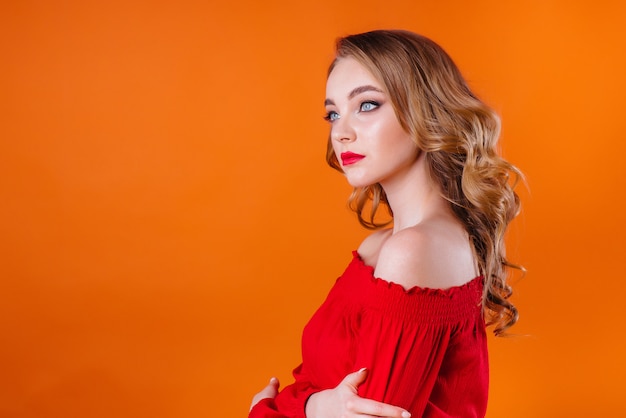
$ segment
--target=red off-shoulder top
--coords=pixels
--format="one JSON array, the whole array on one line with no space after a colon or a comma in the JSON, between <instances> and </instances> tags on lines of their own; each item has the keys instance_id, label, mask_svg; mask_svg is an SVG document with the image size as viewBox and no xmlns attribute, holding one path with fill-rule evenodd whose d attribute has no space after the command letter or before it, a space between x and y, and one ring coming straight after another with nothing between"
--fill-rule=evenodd
<instances>
[{"instance_id":1,"label":"red off-shoulder top","mask_svg":"<svg viewBox=\"0 0 626 418\"><path fill-rule=\"evenodd\" d=\"M321 390L334 388L348 374L364 367L369 369L367 380L358 389L358 395L405 408L414 417L484 417L486 412L489 374L485 325L482 315L481 300L483 282L480 276L463 285L443 290L416 287L406 290L401 286L375 277L373 268L365 264L355 250L352 260L345 271L337 280L324 302L304 328L302 343L302 364L293 371L295 382L283 388L274 399L264 399L251 410L248 418L305 418L305 404L310 395Z\"/></svg>"}]
</instances>

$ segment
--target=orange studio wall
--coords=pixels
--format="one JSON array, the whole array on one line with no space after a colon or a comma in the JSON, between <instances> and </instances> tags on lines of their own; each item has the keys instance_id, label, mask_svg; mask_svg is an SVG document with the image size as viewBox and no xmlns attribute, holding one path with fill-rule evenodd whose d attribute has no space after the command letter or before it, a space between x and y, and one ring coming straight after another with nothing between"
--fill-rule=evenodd
<instances>
[{"instance_id":1,"label":"orange studio wall","mask_svg":"<svg viewBox=\"0 0 626 418\"><path fill-rule=\"evenodd\" d=\"M622 263L625 246L623 158L626 148L621 124L626 70L626 6L620 1L389 1L346 1L331 3L277 1L259 2L94 2L62 1L2 2L0 9L0 417L245 417L251 397L273 374L288 384L291 369L299 363L300 332L365 234L345 206L350 187L323 162L327 127L322 118L326 68L337 36L377 28L406 28L432 37L451 53L476 91L503 116L502 152L526 173L529 190L520 187L524 208L509 237L509 256L529 269L526 278L516 280L514 301L522 311L516 337L490 340L491 378L489 417L619 416L626 414L621 395L626 368L626 336L620 308L626 288Z\"/></svg>"}]
</instances>

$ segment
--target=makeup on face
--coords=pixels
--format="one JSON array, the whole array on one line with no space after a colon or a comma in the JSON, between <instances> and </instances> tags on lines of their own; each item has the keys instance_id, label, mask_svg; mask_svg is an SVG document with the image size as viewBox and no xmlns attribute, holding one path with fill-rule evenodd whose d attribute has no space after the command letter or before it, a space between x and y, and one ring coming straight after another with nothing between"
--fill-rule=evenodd
<instances>
[{"instance_id":1,"label":"makeup on face","mask_svg":"<svg viewBox=\"0 0 626 418\"><path fill-rule=\"evenodd\" d=\"M364 155L358 154L351 152L344 152L340 154L340 157L342 161L342 165L345 166L351 165L356 163L366 157Z\"/></svg>"}]
</instances>

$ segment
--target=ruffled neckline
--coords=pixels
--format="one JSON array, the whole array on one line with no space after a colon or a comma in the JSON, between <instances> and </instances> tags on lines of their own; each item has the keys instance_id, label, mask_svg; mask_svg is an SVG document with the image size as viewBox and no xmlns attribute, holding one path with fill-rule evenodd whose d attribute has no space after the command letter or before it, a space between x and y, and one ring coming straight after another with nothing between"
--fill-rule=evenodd
<instances>
[{"instance_id":1,"label":"ruffled neckline","mask_svg":"<svg viewBox=\"0 0 626 418\"><path fill-rule=\"evenodd\" d=\"M385 288L393 292L400 292L409 295L422 295L444 297L453 298L457 295L464 294L475 291L482 288L483 284L483 277L479 276L461 285L451 287L443 289L441 288L433 288L423 287L416 285L406 290L402 285L374 276L374 267L367 265L360 255L357 250L352 251L354 261L358 267L367 273L368 277L375 286Z\"/></svg>"}]
</instances>

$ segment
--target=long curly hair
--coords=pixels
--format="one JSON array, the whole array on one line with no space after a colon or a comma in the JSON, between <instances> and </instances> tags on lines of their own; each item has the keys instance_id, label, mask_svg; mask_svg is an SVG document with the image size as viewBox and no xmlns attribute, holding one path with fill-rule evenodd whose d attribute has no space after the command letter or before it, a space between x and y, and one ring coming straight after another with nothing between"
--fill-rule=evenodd
<instances>
[{"instance_id":1,"label":"long curly hair","mask_svg":"<svg viewBox=\"0 0 626 418\"><path fill-rule=\"evenodd\" d=\"M524 270L506 259L504 236L510 222L520 211L520 199L513 189L522 176L520 170L499 156L496 147L500 132L500 120L497 114L472 92L454 62L442 48L430 39L412 32L397 30L378 30L340 38L337 42L335 59L328 70L329 75L339 58L351 57L368 69L385 87L400 124L411 136L421 151L426 153L426 159L431 177L439 186L443 197L466 229L485 283L482 300L484 314L488 325L494 325L494 335L500 335L518 320L518 309L508 300L513 291L507 281L510 268ZM370 229L376 229L390 223L376 221L376 214L385 205L393 217L385 193L380 184L374 184L366 187L355 188L349 200L349 205L356 213L361 224ZM326 158L329 166L342 171L329 139Z\"/></svg>"}]
</instances>

